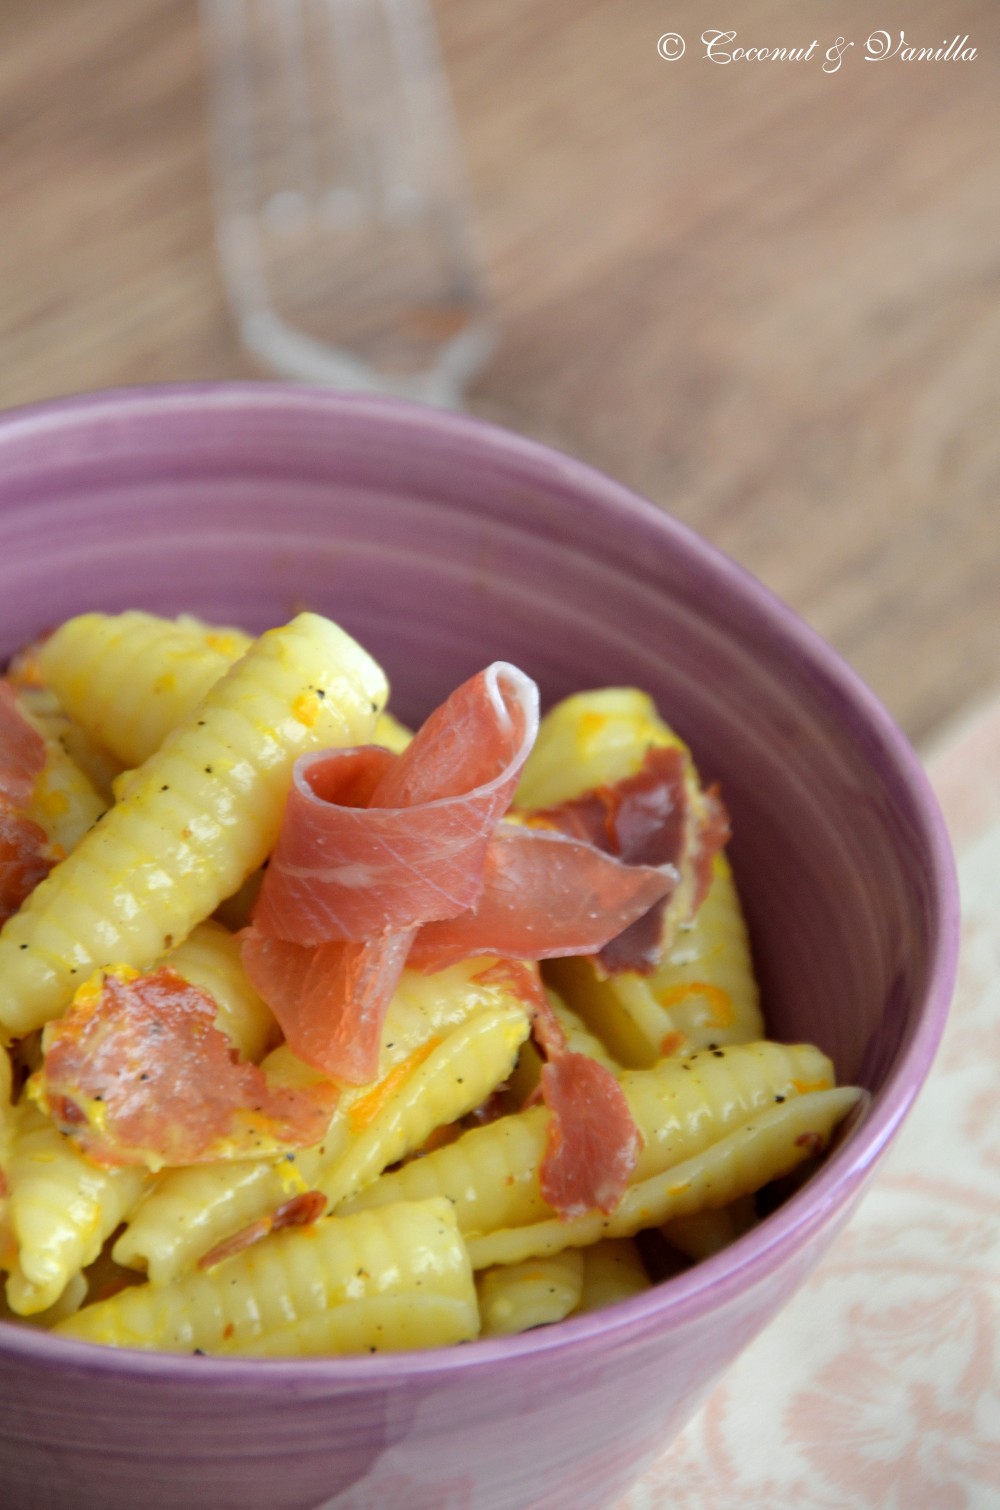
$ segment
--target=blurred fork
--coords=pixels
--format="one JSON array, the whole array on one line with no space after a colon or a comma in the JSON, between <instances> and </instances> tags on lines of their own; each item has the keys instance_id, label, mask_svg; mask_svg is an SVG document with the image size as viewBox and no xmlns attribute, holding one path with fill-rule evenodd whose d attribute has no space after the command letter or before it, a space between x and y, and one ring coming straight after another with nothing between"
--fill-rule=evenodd
<instances>
[{"instance_id":1,"label":"blurred fork","mask_svg":"<svg viewBox=\"0 0 1000 1510\"><path fill-rule=\"evenodd\" d=\"M228 294L246 346L284 377L400 394L452 407L493 347L483 287L470 244L468 209L455 124L428 0L201 0L208 51L219 249Z\"/></svg>"}]
</instances>

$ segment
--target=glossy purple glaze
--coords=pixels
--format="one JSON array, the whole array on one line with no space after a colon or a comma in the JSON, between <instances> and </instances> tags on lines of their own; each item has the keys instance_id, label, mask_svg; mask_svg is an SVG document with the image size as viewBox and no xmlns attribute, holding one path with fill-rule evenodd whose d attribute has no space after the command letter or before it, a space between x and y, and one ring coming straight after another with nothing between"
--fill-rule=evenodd
<instances>
[{"instance_id":1,"label":"glossy purple glaze","mask_svg":"<svg viewBox=\"0 0 1000 1510\"><path fill-rule=\"evenodd\" d=\"M608 1505L683 1424L721 1371L788 1298L844 1221L925 1077L943 1025L955 969L957 905L950 855L938 812L913 754L879 704L826 646L751 578L658 510L577 462L474 421L378 400L264 385L104 394L0 418L0 648L9 649L83 608L183 610L263 628L307 604L340 619L388 667L400 715L416 718L469 673L498 656L518 663L539 680L546 701L583 686L630 681L651 691L696 751L704 776L721 781L736 824L732 853L749 913L773 1036L814 1039L835 1056L842 1079L860 1078L875 1094L870 1111L808 1187L733 1250L623 1306L516 1339L430 1354L264 1364L110 1352L0 1325L0 1481L4 1506L35 1510L312 1509L329 1504L356 1510L505 1510Z\"/></svg>"}]
</instances>

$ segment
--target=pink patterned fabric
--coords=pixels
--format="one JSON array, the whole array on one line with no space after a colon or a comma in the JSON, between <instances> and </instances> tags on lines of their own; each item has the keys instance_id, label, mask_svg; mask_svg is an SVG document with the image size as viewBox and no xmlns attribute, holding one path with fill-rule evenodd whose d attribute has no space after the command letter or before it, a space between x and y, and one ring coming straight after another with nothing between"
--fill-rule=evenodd
<instances>
[{"instance_id":1,"label":"pink patterned fabric","mask_svg":"<svg viewBox=\"0 0 1000 1510\"><path fill-rule=\"evenodd\" d=\"M774 1324L749 1347L683 1434L622 1500L616 1510L755 1510L788 1504L806 1510L980 1510L1000 1506L1000 699L964 722L928 753L927 764L956 845L963 906L962 960L955 1003L936 1066L875 1187L820 1267Z\"/></svg>"}]
</instances>

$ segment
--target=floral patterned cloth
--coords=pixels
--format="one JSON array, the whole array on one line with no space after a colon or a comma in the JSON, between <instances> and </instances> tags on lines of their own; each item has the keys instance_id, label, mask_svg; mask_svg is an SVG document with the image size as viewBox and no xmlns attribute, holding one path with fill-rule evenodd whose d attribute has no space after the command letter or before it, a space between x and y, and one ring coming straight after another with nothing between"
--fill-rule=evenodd
<instances>
[{"instance_id":1,"label":"floral patterned cloth","mask_svg":"<svg viewBox=\"0 0 1000 1510\"><path fill-rule=\"evenodd\" d=\"M963 906L962 954L955 1004L934 1071L872 1191L811 1280L767 1331L746 1351L680 1438L621 1501L616 1510L758 1510L846 1510L989 1510L1000 1505L1000 706L998 701L951 733L928 756L928 767L955 841Z\"/></svg>"}]
</instances>

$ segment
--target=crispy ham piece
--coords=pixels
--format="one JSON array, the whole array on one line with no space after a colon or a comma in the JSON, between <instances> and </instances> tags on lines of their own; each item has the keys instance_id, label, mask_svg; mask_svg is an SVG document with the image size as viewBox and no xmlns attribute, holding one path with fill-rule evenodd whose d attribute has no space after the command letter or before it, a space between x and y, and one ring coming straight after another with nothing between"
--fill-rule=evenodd
<instances>
[{"instance_id":1,"label":"crispy ham piece","mask_svg":"<svg viewBox=\"0 0 1000 1510\"><path fill-rule=\"evenodd\" d=\"M142 976L123 970L102 972L83 988L63 1018L47 1026L43 1035L44 1065L31 1083L31 1094L93 1162L106 1166L141 1164L152 1169L277 1152L318 1143L326 1129L337 1095L335 1087L319 1084L303 1089L271 1085L257 1066L240 1059L227 1037L213 1024L217 1009L212 997L164 966Z\"/></svg>"},{"instance_id":2,"label":"crispy ham piece","mask_svg":"<svg viewBox=\"0 0 1000 1510\"><path fill-rule=\"evenodd\" d=\"M21 810L30 802L35 783L45 764L45 744L40 734L24 717L17 706L15 693L7 682L0 682L0 925L16 912L35 887L48 873L55 861L48 853L48 840L44 830Z\"/></svg>"}]
</instances>

